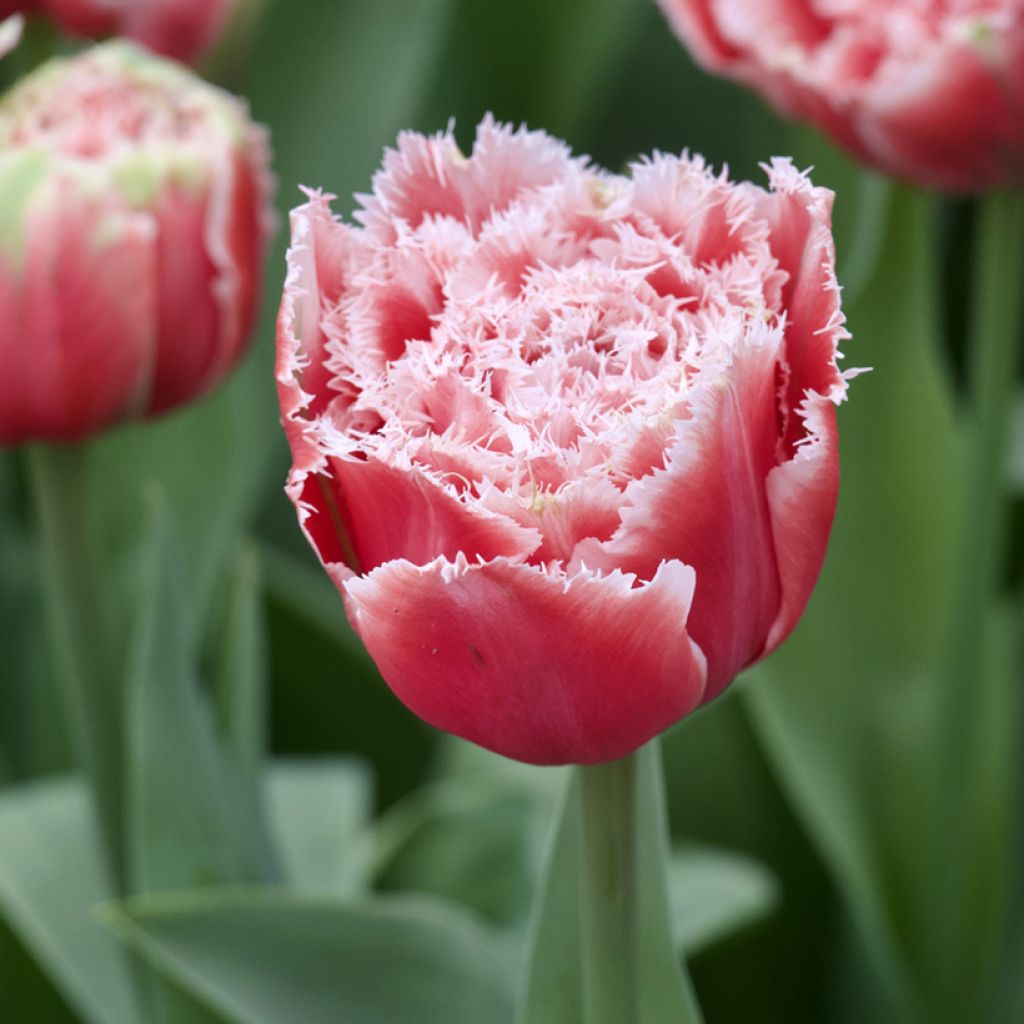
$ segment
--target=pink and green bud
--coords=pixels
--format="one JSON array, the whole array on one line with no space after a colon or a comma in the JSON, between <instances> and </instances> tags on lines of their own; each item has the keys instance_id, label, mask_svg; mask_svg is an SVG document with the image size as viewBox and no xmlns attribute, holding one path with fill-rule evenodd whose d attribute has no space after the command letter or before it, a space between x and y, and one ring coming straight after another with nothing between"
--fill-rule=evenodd
<instances>
[{"instance_id":1,"label":"pink and green bud","mask_svg":"<svg viewBox=\"0 0 1024 1024\"><path fill-rule=\"evenodd\" d=\"M191 400L218 382L242 354L253 325L263 258L272 222L268 140L239 101L199 80L188 71L123 43L110 43L72 59L51 61L23 80L0 100L0 407L0 443L11 444L32 439L77 439L123 420L164 412Z\"/></svg>"}]
</instances>

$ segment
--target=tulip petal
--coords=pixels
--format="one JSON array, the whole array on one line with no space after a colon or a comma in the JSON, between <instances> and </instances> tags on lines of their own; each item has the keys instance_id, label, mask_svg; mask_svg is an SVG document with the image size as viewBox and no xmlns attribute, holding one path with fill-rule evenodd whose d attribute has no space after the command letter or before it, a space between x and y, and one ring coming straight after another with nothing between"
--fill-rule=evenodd
<instances>
[{"instance_id":1,"label":"tulip petal","mask_svg":"<svg viewBox=\"0 0 1024 1024\"><path fill-rule=\"evenodd\" d=\"M835 275L835 252L831 229L832 192L816 187L787 160L776 160L768 168L774 191L761 194L757 212L769 223L771 251L788 277L782 293L782 307L786 310L785 333L785 360L787 376L783 405L786 418L783 442L785 455L791 455L807 430L796 412L809 392L828 397L835 402L843 401L848 384L837 366L837 344L849 336L843 326L839 289Z\"/></svg>"},{"instance_id":2,"label":"tulip petal","mask_svg":"<svg viewBox=\"0 0 1024 1024\"><path fill-rule=\"evenodd\" d=\"M160 336L167 342L160 346L154 373L150 411L159 413L183 403L204 389L215 360L221 319L214 287L218 273L205 241L207 229L207 196L175 184L169 184L161 195L156 214L160 225L158 245L159 317Z\"/></svg>"},{"instance_id":3,"label":"tulip petal","mask_svg":"<svg viewBox=\"0 0 1024 1024\"><path fill-rule=\"evenodd\" d=\"M373 195L364 197L364 208L357 216L375 236L386 243L394 240L397 221L416 229L427 217L450 217L478 228L526 192L558 181L574 163L566 146L542 132L512 129L497 123L487 114L479 127L470 159L461 153L450 130L428 138L410 131L399 135L397 148L386 150L384 167L373 179Z\"/></svg>"},{"instance_id":4,"label":"tulip petal","mask_svg":"<svg viewBox=\"0 0 1024 1024\"><path fill-rule=\"evenodd\" d=\"M322 466L323 462L313 428L316 420L338 394L329 387L334 372L328 367L323 317L334 308L347 284L350 265L356 257L368 258L355 232L332 215L329 204L331 196L311 192L307 203L291 212L292 243L287 254L288 270L277 325L277 352L275 373L283 425L289 442L296 471L303 473Z\"/></svg>"},{"instance_id":5,"label":"tulip petal","mask_svg":"<svg viewBox=\"0 0 1024 1024\"><path fill-rule=\"evenodd\" d=\"M696 570L696 590L688 630L709 659L706 699L711 699L760 654L779 605L779 585L764 482L774 463L777 433L775 369L778 346L766 343L737 350L729 367L705 381L691 400L694 416L680 423L665 468L628 485L620 530L605 544L587 540L577 546L572 563L601 568L617 567L649 580L663 558L676 558Z\"/></svg>"},{"instance_id":6,"label":"tulip petal","mask_svg":"<svg viewBox=\"0 0 1024 1024\"><path fill-rule=\"evenodd\" d=\"M350 579L342 587L349 616L392 690L412 711L434 725L508 757L535 764L596 763L626 756L699 705L704 690L705 658L684 630L694 587L694 571L676 560L662 564L651 582L636 587L624 574L559 576L503 559L475 565L441 558L421 568L402 560L385 564L366 577Z\"/></svg>"},{"instance_id":7,"label":"tulip petal","mask_svg":"<svg viewBox=\"0 0 1024 1024\"><path fill-rule=\"evenodd\" d=\"M417 564L428 563L439 555L454 559L460 553L469 559L502 557L525 558L542 543L539 533L507 517L464 502L418 468L398 468L373 459L330 457L326 473L310 477L301 488L299 499L307 515L305 526L325 564L342 561L355 571L366 572L394 559L405 559Z\"/></svg>"},{"instance_id":8,"label":"tulip petal","mask_svg":"<svg viewBox=\"0 0 1024 1024\"><path fill-rule=\"evenodd\" d=\"M763 655L770 653L786 638L801 617L820 572L828 542L837 501L839 481L838 440L835 405L828 400L813 396L807 402L802 415L809 435L798 449L793 459L771 471L766 482L767 495L781 587L781 607L768 635Z\"/></svg>"},{"instance_id":9,"label":"tulip petal","mask_svg":"<svg viewBox=\"0 0 1024 1024\"><path fill-rule=\"evenodd\" d=\"M26 211L25 247L0 256L0 364L4 368L0 385L0 441L7 445L34 438L74 440L141 409L155 345L155 228L150 218L80 194L81 183L53 180L36 193Z\"/></svg>"}]
</instances>

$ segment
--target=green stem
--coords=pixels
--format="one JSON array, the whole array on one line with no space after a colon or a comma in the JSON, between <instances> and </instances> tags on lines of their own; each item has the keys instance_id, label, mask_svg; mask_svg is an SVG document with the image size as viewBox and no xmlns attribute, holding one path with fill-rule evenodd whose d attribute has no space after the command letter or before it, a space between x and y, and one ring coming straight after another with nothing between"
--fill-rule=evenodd
<instances>
[{"instance_id":1,"label":"green stem","mask_svg":"<svg viewBox=\"0 0 1024 1024\"><path fill-rule=\"evenodd\" d=\"M124 878L120 832L122 806L120 697L105 669L103 643L104 635L96 572L89 554L87 466L88 452L84 445L38 445L28 451L28 461L39 525L49 626L57 655L57 665L68 724L79 767L87 777L95 804L101 837L115 889L122 891Z\"/></svg>"},{"instance_id":2,"label":"green stem","mask_svg":"<svg viewBox=\"0 0 1024 1024\"><path fill-rule=\"evenodd\" d=\"M639 919L637 788L637 762L635 754L618 761L580 768L582 827L582 859L581 870L584 1008L587 1024L628 1024L639 1019L640 1005L638 949Z\"/></svg>"}]
</instances>

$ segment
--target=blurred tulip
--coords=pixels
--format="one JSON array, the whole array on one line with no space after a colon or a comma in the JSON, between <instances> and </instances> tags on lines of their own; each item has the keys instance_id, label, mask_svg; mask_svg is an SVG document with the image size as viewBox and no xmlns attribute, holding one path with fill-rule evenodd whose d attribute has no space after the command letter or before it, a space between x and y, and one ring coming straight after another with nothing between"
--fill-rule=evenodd
<instances>
[{"instance_id":1,"label":"blurred tulip","mask_svg":"<svg viewBox=\"0 0 1024 1024\"><path fill-rule=\"evenodd\" d=\"M47 11L67 30L84 36L121 35L141 43L157 53L183 61L192 61L211 48L225 28L237 0L43 0Z\"/></svg>"},{"instance_id":2,"label":"blurred tulip","mask_svg":"<svg viewBox=\"0 0 1024 1024\"><path fill-rule=\"evenodd\" d=\"M812 121L859 158L894 176L920 184L956 191L974 191L996 186L1024 184L1024 10L1019 0L684 0L658 0L674 28L702 66L752 86L785 115Z\"/></svg>"},{"instance_id":3,"label":"blurred tulip","mask_svg":"<svg viewBox=\"0 0 1024 1024\"><path fill-rule=\"evenodd\" d=\"M50 15L66 32L87 37L120 35L143 44L156 53L190 63L213 47L225 30L239 0L0 0L0 21L7 14L40 12Z\"/></svg>"},{"instance_id":4,"label":"blurred tulip","mask_svg":"<svg viewBox=\"0 0 1024 1024\"><path fill-rule=\"evenodd\" d=\"M779 645L801 615L823 560L839 483L835 409L847 386L835 363L842 326L830 227L831 197L781 159L770 167L771 192L712 174L700 158L656 156L620 178L590 167L544 133L514 132L486 120L467 159L449 136L402 135L357 215L361 228L338 222L319 193L293 213L289 271L278 327L278 386L294 462L287 489L308 537L344 597L349 616L392 689L413 711L435 725L523 762L590 763L623 757L725 688L738 672Z\"/></svg>"},{"instance_id":5,"label":"blurred tulip","mask_svg":"<svg viewBox=\"0 0 1024 1024\"><path fill-rule=\"evenodd\" d=\"M271 224L267 134L250 122L243 104L179 67L122 43L109 43L69 60L53 60L17 84L0 103L0 444L35 439L77 439L124 419L164 412L199 395L223 377L244 350L254 320L262 261Z\"/></svg>"}]
</instances>

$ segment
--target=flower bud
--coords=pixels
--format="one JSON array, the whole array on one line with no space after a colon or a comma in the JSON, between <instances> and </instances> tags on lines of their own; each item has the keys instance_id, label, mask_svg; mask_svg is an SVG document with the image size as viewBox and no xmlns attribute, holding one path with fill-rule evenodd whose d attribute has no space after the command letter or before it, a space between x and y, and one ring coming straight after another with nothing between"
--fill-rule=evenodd
<instances>
[{"instance_id":1,"label":"flower bud","mask_svg":"<svg viewBox=\"0 0 1024 1024\"><path fill-rule=\"evenodd\" d=\"M33 439L77 439L121 420L164 412L194 398L220 380L243 352L254 320L263 258L272 221L266 132L249 121L244 105L178 66L120 42L101 45L73 59L51 61L17 84L0 102L0 444Z\"/></svg>"},{"instance_id":2,"label":"flower bud","mask_svg":"<svg viewBox=\"0 0 1024 1024\"><path fill-rule=\"evenodd\" d=\"M918 184L959 192L1024 184L1024 21L1020 0L903 0L658 0L675 30L702 66L753 87L784 115L812 121L857 157L890 174Z\"/></svg>"},{"instance_id":3,"label":"flower bud","mask_svg":"<svg viewBox=\"0 0 1024 1024\"><path fill-rule=\"evenodd\" d=\"M590 763L623 757L726 688L738 672L779 646L801 616L822 563L836 503L838 462L835 407L847 390L836 361L843 332L830 226L831 196L781 159L769 167L770 191L713 174L700 158L656 155L620 177L592 168L543 133L515 132L486 120L468 157L450 136L402 135L351 226L336 219L319 193L293 212L289 271L278 324L278 390L294 461L287 488L307 536L343 595L349 616L392 690L424 720L502 754L534 763Z\"/></svg>"},{"instance_id":4,"label":"flower bud","mask_svg":"<svg viewBox=\"0 0 1024 1024\"><path fill-rule=\"evenodd\" d=\"M156 53L190 63L212 48L226 29L236 6L249 0L0 0L0 16L6 11L41 12L50 16L64 31L84 37L123 36L144 45Z\"/></svg>"}]
</instances>

